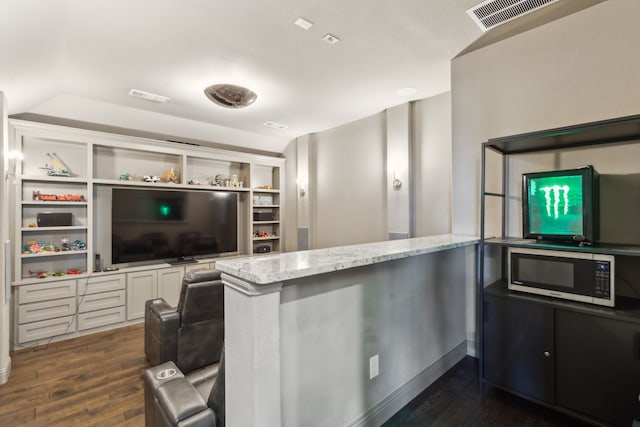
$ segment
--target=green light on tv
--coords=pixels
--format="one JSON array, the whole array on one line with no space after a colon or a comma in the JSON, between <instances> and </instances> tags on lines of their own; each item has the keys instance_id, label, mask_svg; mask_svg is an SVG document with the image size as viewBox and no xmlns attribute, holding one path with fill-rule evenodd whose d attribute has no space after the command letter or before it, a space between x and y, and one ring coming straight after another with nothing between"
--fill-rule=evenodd
<instances>
[{"instance_id":1,"label":"green light on tv","mask_svg":"<svg viewBox=\"0 0 640 427\"><path fill-rule=\"evenodd\" d=\"M171 213L171 209L169 205L160 205L159 208L159 212L161 217L169 217Z\"/></svg>"}]
</instances>

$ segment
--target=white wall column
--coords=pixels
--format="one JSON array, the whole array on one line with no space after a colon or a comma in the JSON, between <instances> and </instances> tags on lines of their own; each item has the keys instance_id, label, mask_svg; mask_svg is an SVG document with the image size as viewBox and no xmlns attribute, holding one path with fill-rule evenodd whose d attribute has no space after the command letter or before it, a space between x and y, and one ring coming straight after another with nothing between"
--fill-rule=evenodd
<instances>
[{"instance_id":1,"label":"white wall column","mask_svg":"<svg viewBox=\"0 0 640 427\"><path fill-rule=\"evenodd\" d=\"M310 202L311 193L310 190L310 176L309 145L310 135L306 135L297 139L297 175L296 179L297 189L297 236L298 250L306 250L310 248L311 237Z\"/></svg>"},{"instance_id":2,"label":"white wall column","mask_svg":"<svg viewBox=\"0 0 640 427\"><path fill-rule=\"evenodd\" d=\"M386 188L387 202L387 232L389 240L412 237L413 233L411 229L411 173L410 169L411 123L411 103L406 103L386 110L386 146L387 182Z\"/></svg>"},{"instance_id":3,"label":"white wall column","mask_svg":"<svg viewBox=\"0 0 640 427\"><path fill-rule=\"evenodd\" d=\"M8 178L8 131L7 108L7 101L3 92L0 92L0 170L2 173L2 181L0 181L0 280L1 287L0 294L0 384L5 383L8 379L11 364L11 360L9 356L9 339L10 331L9 326L10 279L8 270L11 263L9 259L10 255L8 251L9 244L5 246L5 242L9 240L9 227Z\"/></svg>"},{"instance_id":4,"label":"white wall column","mask_svg":"<svg viewBox=\"0 0 640 427\"><path fill-rule=\"evenodd\" d=\"M267 427L278 427L282 425L281 406L280 341L280 299L281 283L260 286L223 274L222 279L225 286L225 392L225 407L226 425L242 427L262 426Z\"/></svg>"}]
</instances>

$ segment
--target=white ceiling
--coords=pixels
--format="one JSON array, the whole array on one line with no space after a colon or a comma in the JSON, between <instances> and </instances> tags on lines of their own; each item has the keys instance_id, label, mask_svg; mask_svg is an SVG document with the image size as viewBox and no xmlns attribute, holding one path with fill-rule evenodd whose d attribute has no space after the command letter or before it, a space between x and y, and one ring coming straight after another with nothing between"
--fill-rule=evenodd
<instances>
[{"instance_id":1,"label":"white ceiling","mask_svg":"<svg viewBox=\"0 0 640 427\"><path fill-rule=\"evenodd\" d=\"M281 153L294 137L332 128L376 113L391 106L445 92L450 88L450 59L483 34L464 12L480 0L78 0L1 0L0 7L0 88L8 97L10 114L29 112L187 137ZM243 110L224 109L210 102L203 93L203 88L216 82L246 85L258 94L257 102ZM160 104L134 98L127 94L133 88L171 97L170 103ZM315 24L305 32L292 23L301 16ZM418 91L409 98L396 95L398 88L415 87ZM268 120L289 126L284 130L270 129L262 124ZM321 39L328 32L342 40L334 46Z\"/></svg>"}]
</instances>

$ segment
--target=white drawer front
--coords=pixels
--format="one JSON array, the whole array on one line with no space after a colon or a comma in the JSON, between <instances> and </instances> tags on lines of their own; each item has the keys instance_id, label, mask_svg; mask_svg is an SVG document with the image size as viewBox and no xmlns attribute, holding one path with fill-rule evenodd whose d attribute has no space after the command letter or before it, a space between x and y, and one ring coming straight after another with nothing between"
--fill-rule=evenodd
<instances>
[{"instance_id":1,"label":"white drawer front","mask_svg":"<svg viewBox=\"0 0 640 427\"><path fill-rule=\"evenodd\" d=\"M75 316L64 317L21 325L18 326L18 342L23 343L70 333L76 332Z\"/></svg>"},{"instance_id":2,"label":"white drawer front","mask_svg":"<svg viewBox=\"0 0 640 427\"><path fill-rule=\"evenodd\" d=\"M124 274L118 274L116 275L112 275L95 277L80 280L78 284L78 295L86 295L117 290L125 289L126 281Z\"/></svg>"},{"instance_id":3,"label":"white drawer front","mask_svg":"<svg viewBox=\"0 0 640 427\"><path fill-rule=\"evenodd\" d=\"M18 289L18 303L21 304L44 301L55 299L72 297L76 295L76 280L66 280L64 281L47 283L19 286Z\"/></svg>"},{"instance_id":4,"label":"white drawer front","mask_svg":"<svg viewBox=\"0 0 640 427\"><path fill-rule=\"evenodd\" d=\"M19 324L22 324L65 316L69 316L75 314L76 308L76 297L67 298L21 305L18 307L19 317Z\"/></svg>"},{"instance_id":5,"label":"white drawer front","mask_svg":"<svg viewBox=\"0 0 640 427\"><path fill-rule=\"evenodd\" d=\"M79 304L78 312L81 313L115 307L124 306L126 299L124 289L119 291L105 292L103 293L87 295L78 298Z\"/></svg>"},{"instance_id":6,"label":"white drawer front","mask_svg":"<svg viewBox=\"0 0 640 427\"><path fill-rule=\"evenodd\" d=\"M117 323L125 321L125 307L116 307L118 308L113 308L86 313L82 313L78 315L78 330L84 330L98 327Z\"/></svg>"}]
</instances>

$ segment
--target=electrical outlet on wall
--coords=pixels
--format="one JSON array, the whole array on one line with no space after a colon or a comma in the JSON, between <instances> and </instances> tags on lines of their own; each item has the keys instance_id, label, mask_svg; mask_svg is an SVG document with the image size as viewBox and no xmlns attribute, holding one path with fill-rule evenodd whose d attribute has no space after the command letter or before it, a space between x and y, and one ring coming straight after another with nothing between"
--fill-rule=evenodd
<instances>
[{"instance_id":1,"label":"electrical outlet on wall","mask_svg":"<svg viewBox=\"0 0 640 427\"><path fill-rule=\"evenodd\" d=\"M369 373L370 379L372 379L379 375L379 355L377 354L373 356L372 356L369 361Z\"/></svg>"}]
</instances>

